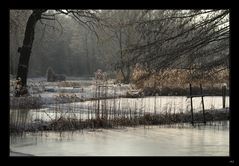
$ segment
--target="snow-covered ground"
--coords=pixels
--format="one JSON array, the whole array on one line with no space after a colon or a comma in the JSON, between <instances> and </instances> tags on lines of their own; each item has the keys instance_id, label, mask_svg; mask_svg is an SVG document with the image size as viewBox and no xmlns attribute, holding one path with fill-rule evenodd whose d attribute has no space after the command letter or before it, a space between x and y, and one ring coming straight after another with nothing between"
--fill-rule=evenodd
<instances>
[{"instance_id":1,"label":"snow-covered ground","mask_svg":"<svg viewBox=\"0 0 239 166\"><path fill-rule=\"evenodd\" d=\"M73 114L79 116L83 119L88 117L89 111L96 111L99 101L99 108L100 112L102 109L110 111L110 110L123 111L128 113L131 111L135 111L139 113L147 112L154 113L156 110L156 113L165 112L172 113L185 112L190 111L190 101L187 97L181 96L164 96L137 98L121 98L102 100L86 101L82 102L78 99L85 99L94 97L96 94L96 83L94 79L90 78L86 79L78 78L72 78L62 82L48 82L43 78L36 78L32 79L28 79L28 83L30 94L33 96L40 96L41 103L43 104L41 109L34 109L30 110L29 115L32 122L33 121L40 118L47 121L56 116L56 112L66 113L66 116L70 116ZM115 85L113 80L109 80L107 84L107 96L114 96L125 95L127 91L131 89L131 86L123 84L122 85L116 84ZM204 108L208 110L213 109L222 109L222 97L218 96L208 96L204 98ZM194 111L198 111L202 110L201 98L193 98L193 103ZM226 107L229 107L229 97L226 97ZM101 96L104 96L106 89L102 88Z\"/></svg>"},{"instance_id":2,"label":"snow-covered ground","mask_svg":"<svg viewBox=\"0 0 239 166\"><path fill-rule=\"evenodd\" d=\"M40 96L41 98L42 103L47 104L53 104L60 101L58 97L71 98L74 100L74 97L78 99L86 99L95 97L97 89L96 89L99 85L102 86L107 86L107 88L105 87L100 87L100 95L102 98L105 94L109 97L117 96L126 95L126 92L132 88L131 85L127 84L116 84L115 85L114 80L110 80L105 83L96 83L96 79L95 81L94 78L84 78L78 77L80 78L70 77L72 78L68 78L66 81L56 82L47 82L45 78L29 78L27 83L29 92L31 96ZM14 80L10 80L10 96L13 96L14 88Z\"/></svg>"}]
</instances>

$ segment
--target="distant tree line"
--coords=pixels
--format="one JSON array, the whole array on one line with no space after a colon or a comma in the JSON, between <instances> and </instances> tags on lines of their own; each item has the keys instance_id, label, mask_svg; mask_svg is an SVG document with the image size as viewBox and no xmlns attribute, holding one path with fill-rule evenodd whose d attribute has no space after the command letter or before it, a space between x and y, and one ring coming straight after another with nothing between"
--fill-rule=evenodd
<instances>
[{"instance_id":1,"label":"distant tree line","mask_svg":"<svg viewBox=\"0 0 239 166\"><path fill-rule=\"evenodd\" d=\"M71 18L69 18L64 15L58 15L57 18L59 22L52 20L42 20L37 23L35 29L35 40L33 46L30 60L29 65L29 76L36 77L42 76L46 76L46 72L48 67L52 67L56 73L64 74L68 76L72 76L93 75L95 71L99 68L105 69L106 67L102 59L104 59L103 55L98 50L97 44L97 40L94 34L89 30L85 28L79 24ZM27 20L26 18L30 16L31 10L11 10L10 13L11 22L10 33L11 34L10 39L10 74L15 75L17 74L17 69L19 58L18 48L22 45L23 36ZM52 10L48 12L51 14Z\"/></svg>"},{"instance_id":2,"label":"distant tree line","mask_svg":"<svg viewBox=\"0 0 239 166\"><path fill-rule=\"evenodd\" d=\"M27 22L29 17L35 12L40 13L41 17L35 26L34 42L32 46L31 55L28 72L29 76L45 76L48 67L50 67L57 73L69 76L74 76L93 75L96 70L100 68L104 71L120 74L124 83L130 83L136 64L140 65L148 73L143 77L149 77L156 72L170 69L185 69L192 70L192 73L203 73L203 75L212 74L211 70L218 72L229 68L229 28L230 30L229 20L230 10L213 10L208 10L103 10L99 11L79 10L10 10L10 74L17 75L20 54L19 49L23 44ZM93 25L89 24L92 20L96 20Z\"/></svg>"}]
</instances>

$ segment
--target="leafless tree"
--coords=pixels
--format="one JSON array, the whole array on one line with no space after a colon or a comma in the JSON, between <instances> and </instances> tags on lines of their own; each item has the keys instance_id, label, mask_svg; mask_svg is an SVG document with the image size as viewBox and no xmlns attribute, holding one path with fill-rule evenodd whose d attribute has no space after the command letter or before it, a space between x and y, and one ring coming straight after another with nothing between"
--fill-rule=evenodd
<instances>
[{"instance_id":1,"label":"leafless tree","mask_svg":"<svg viewBox=\"0 0 239 166\"><path fill-rule=\"evenodd\" d=\"M229 10L149 10L145 17L138 22L137 30L141 38L141 43L133 46L125 51L131 55L130 61L134 61L144 65L145 68L149 70L149 76L151 71L157 71L168 68L189 68L187 69L197 68L203 70L208 70L219 66L223 66L228 68L229 50Z\"/></svg>"},{"instance_id":2,"label":"leafless tree","mask_svg":"<svg viewBox=\"0 0 239 166\"><path fill-rule=\"evenodd\" d=\"M26 25L23 43L23 46L18 49L18 51L20 54L18 67L17 74L17 79L21 77L22 84L22 88L26 89L27 83L27 77L28 73L29 61L33 44L35 32L36 23L39 21L46 26L48 26L54 28L54 27L46 22L44 22L44 20L48 20L55 21L60 25L61 25L57 19L57 15L63 14L67 16L71 17L81 24L82 25L90 29L91 31L96 32L95 27L99 20L97 16L97 11L91 10L58 10L50 11L46 9L34 9L28 19ZM26 92L24 89L24 93Z\"/></svg>"}]
</instances>

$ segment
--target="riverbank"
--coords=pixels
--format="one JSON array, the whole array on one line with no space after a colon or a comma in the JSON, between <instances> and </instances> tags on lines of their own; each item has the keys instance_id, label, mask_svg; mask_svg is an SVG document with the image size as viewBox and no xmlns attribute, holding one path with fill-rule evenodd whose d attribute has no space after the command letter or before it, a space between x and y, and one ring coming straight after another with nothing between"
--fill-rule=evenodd
<instances>
[{"instance_id":1,"label":"riverbank","mask_svg":"<svg viewBox=\"0 0 239 166\"><path fill-rule=\"evenodd\" d=\"M92 80L71 80L73 81L61 82L47 82L43 81L37 84L37 91L32 90L32 96L26 97L10 97L10 132L39 131L43 131L48 130L53 131L80 130L88 128L113 128L143 125L159 125L179 123L191 123L190 101L186 96L182 97L176 96L162 96L127 98L122 98L122 95L125 94L130 87L128 84L117 86L111 80L110 86L97 87ZM218 96L204 96L205 121L229 120L229 108L223 110L222 98ZM201 98L193 98L193 104L194 120L197 121L203 122L203 115L202 111ZM229 97L226 97L226 107L229 107ZM49 92L49 89L53 89L53 92ZM80 86L78 87L71 87L73 86Z\"/></svg>"},{"instance_id":2,"label":"riverbank","mask_svg":"<svg viewBox=\"0 0 239 166\"><path fill-rule=\"evenodd\" d=\"M96 118L89 118L85 119L77 118L75 113L71 113L75 116L71 117L61 115L60 117L47 121L40 119L34 121L29 123L28 124L26 120L21 122L20 121L24 117L21 117L10 123L10 133L34 132L43 131L70 131L88 129L110 128L115 129L113 128L128 127L134 127L142 125L164 125L180 123L192 123L192 117L190 112L183 113L183 112L178 113L172 112L163 112L158 114L148 113L130 111L128 112L124 112L120 114L117 113L113 115L106 114L102 116L102 113L96 114ZM224 109L212 110L205 110L204 115L202 111L196 112L193 114L194 119L193 123L197 124L198 123L211 123L215 121L222 121L229 120L229 108ZM15 112L20 115L20 113Z\"/></svg>"}]
</instances>

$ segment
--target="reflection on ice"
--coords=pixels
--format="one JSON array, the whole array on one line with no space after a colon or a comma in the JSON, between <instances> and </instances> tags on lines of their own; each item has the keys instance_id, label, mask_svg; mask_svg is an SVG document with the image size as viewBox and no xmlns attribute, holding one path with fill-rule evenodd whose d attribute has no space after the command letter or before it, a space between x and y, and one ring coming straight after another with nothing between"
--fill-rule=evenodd
<instances>
[{"instance_id":1,"label":"reflection on ice","mask_svg":"<svg viewBox=\"0 0 239 166\"><path fill-rule=\"evenodd\" d=\"M11 137L11 150L18 152L43 156L229 156L229 132L228 128L224 129L211 127L201 128L194 128L190 127L186 128L171 128L165 127L151 126L146 128L142 127L131 128L113 129L105 129L92 131L90 130L85 130L81 132L61 132L63 133L52 132L34 133L28 134L22 137ZM229 125L228 121L226 126Z\"/></svg>"},{"instance_id":2,"label":"reflection on ice","mask_svg":"<svg viewBox=\"0 0 239 166\"><path fill-rule=\"evenodd\" d=\"M176 128L170 126L148 126L131 128L131 127L115 129L96 129L93 131L89 129L73 132L44 132L28 133L22 136L11 135L10 140L10 147L12 151L34 155L51 156L128 156L229 156L229 122L225 121L217 124L207 124L212 126L203 126L194 128L189 124L175 124ZM37 123L43 121L49 121L52 119L57 119L63 115L67 117L84 119L95 118L94 112L96 109L103 110L111 110L131 112L132 111L150 113L174 113L190 111L190 100L185 97L179 96L164 96L137 98L121 98L102 100L98 100L82 102L66 103L59 103L55 104L54 96L60 93L69 94L75 94L81 98L88 98L93 96L95 92L92 80L82 81L80 87L59 87L57 83L47 83L45 82L40 94L45 104L45 108L40 109L22 110L10 110L10 123L16 126L22 126L23 128L29 123ZM222 97L218 96L210 96L204 97L205 110L222 109ZM193 98L193 104L195 112L202 110L201 102L201 98ZM125 93L129 87L125 86L117 87L116 96L118 96ZM229 97L226 97L226 107L229 107ZM114 95L114 91L109 90L107 94Z\"/></svg>"}]
</instances>

